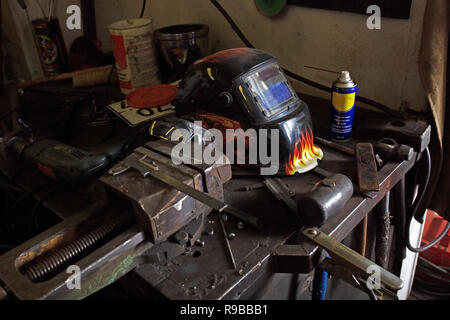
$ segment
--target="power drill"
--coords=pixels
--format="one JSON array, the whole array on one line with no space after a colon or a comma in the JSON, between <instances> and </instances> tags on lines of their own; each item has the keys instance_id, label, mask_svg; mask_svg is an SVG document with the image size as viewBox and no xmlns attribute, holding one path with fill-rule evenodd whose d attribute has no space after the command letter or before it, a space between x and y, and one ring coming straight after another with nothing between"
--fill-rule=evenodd
<instances>
[{"instance_id":1,"label":"power drill","mask_svg":"<svg viewBox=\"0 0 450 320\"><path fill-rule=\"evenodd\" d=\"M44 140L37 142L30 142L27 138L14 137L6 141L6 146L12 153L17 155L26 161L36 164L37 168L46 176L54 180L75 183L88 179L103 170L109 165L111 160L108 154L96 155L77 148L72 147L55 140Z\"/></svg>"}]
</instances>

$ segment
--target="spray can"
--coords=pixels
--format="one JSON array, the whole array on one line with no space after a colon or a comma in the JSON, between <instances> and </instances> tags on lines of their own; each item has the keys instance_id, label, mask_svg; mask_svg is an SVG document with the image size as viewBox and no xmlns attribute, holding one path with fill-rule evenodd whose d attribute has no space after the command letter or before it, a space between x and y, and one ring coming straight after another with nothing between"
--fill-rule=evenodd
<instances>
[{"instance_id":1,"label":"spray can","mask_svg":"<svg viewBox=\"0 0 450 320\"><path fill-rule=\"evenodd\" d=\"M338 142L344 142L350 140L352 137L355 108L357 89L357 85L352 79L348 71L342 71L338 79L333 83L332 94L332 98L330 132L331 140Z\"/></svg>"}]
</instances>

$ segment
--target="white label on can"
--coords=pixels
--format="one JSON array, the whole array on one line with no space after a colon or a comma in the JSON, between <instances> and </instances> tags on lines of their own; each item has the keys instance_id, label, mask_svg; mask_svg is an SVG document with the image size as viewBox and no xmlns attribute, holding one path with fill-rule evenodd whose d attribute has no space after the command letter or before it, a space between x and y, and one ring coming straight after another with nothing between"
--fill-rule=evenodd
<instances>
[{"instance_id":1,"label":"white label on can","mask_svg":"<svg viewBox=\"0 0 450 320\"><path fill-rule=\"evenodd\" d=\"M151 24L147 25L149 26L129 29L114 29L110 30L114 46L114 50L120 85L123 93L127 94L135 89L146 86L158 83L157 72L157 66L154 51Z\"/></svg>"}]
</instances>

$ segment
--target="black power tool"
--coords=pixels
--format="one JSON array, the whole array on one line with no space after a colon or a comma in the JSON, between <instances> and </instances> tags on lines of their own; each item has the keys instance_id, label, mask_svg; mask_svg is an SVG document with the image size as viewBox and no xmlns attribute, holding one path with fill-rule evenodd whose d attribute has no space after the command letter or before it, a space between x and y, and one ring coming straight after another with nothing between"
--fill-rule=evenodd
<instances>
[{"instance_id":1,"label":"black power tool","mask_svg":"<svg viewBox=\"0 0 450 320\"><path fill-rule=\"evenodd\" d=\"M7 146L14 154L18 155L26 161L36 164L37 168L45 175L54 180L70 182L78 182L89 178L106 168L110 162L108 155L96 155L77 148L72 147L55 140L44 140L32 143L28 139L15 137L7 141Z\"/></svg>"},{"instance_id":2,"label":"black power tool","mask_svg":"<svg viewBox=\"0 0 450 320\"><path fill-rule=\"evenodd\" d=\"M131 129L125 128L118 128L113 136L105 142L95 147L95 152L86 151L69 145L54 139L49 139L33 142L26 138L22 137L12 137L5 141L6 150L28 162L35 164L40 171L48 177L54 180L71 183L76 183L84 181L104 172L117 160L123 155L126 156L131 144L135 141L138 135L143 132L144 127L140 127Z\"/></svg>"}]
</instances>

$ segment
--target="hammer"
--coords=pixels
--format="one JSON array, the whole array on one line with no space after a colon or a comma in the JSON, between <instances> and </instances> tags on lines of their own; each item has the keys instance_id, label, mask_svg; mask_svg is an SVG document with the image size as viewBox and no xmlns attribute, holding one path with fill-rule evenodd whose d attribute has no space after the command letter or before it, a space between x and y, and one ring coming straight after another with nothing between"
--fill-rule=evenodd
<instances>
[{"instance_id":1,"label":"hammer","mask_svg":"<svg viewBox=\"0 0 450 320\"><path fill-rule=\"evenodd\" d=\"M309 193L301 197L297 202L299 213L303 223L312 227L319 227L324 224L327 220L333 217L342 210L353 195L354 189L352 181L346 176L342 174L332 174L320 168L316 168L314 172L326 178L317 183Z\"/></svg>"},{"instance_id":2,"label":"hammer","mask_svg":"<svg viewBox=\"0 0 450 320\"><path fill-rule=\"evenodd\" d=\"M411 161L414 156L414 149L411 147L405 145L401 145L397 143L394 139L389 138L385 138L373 144L374 148L378 154L382 157L382 159L386 162L392 159L396 160L407 161Z\"/></svg>"}]
</instances>

